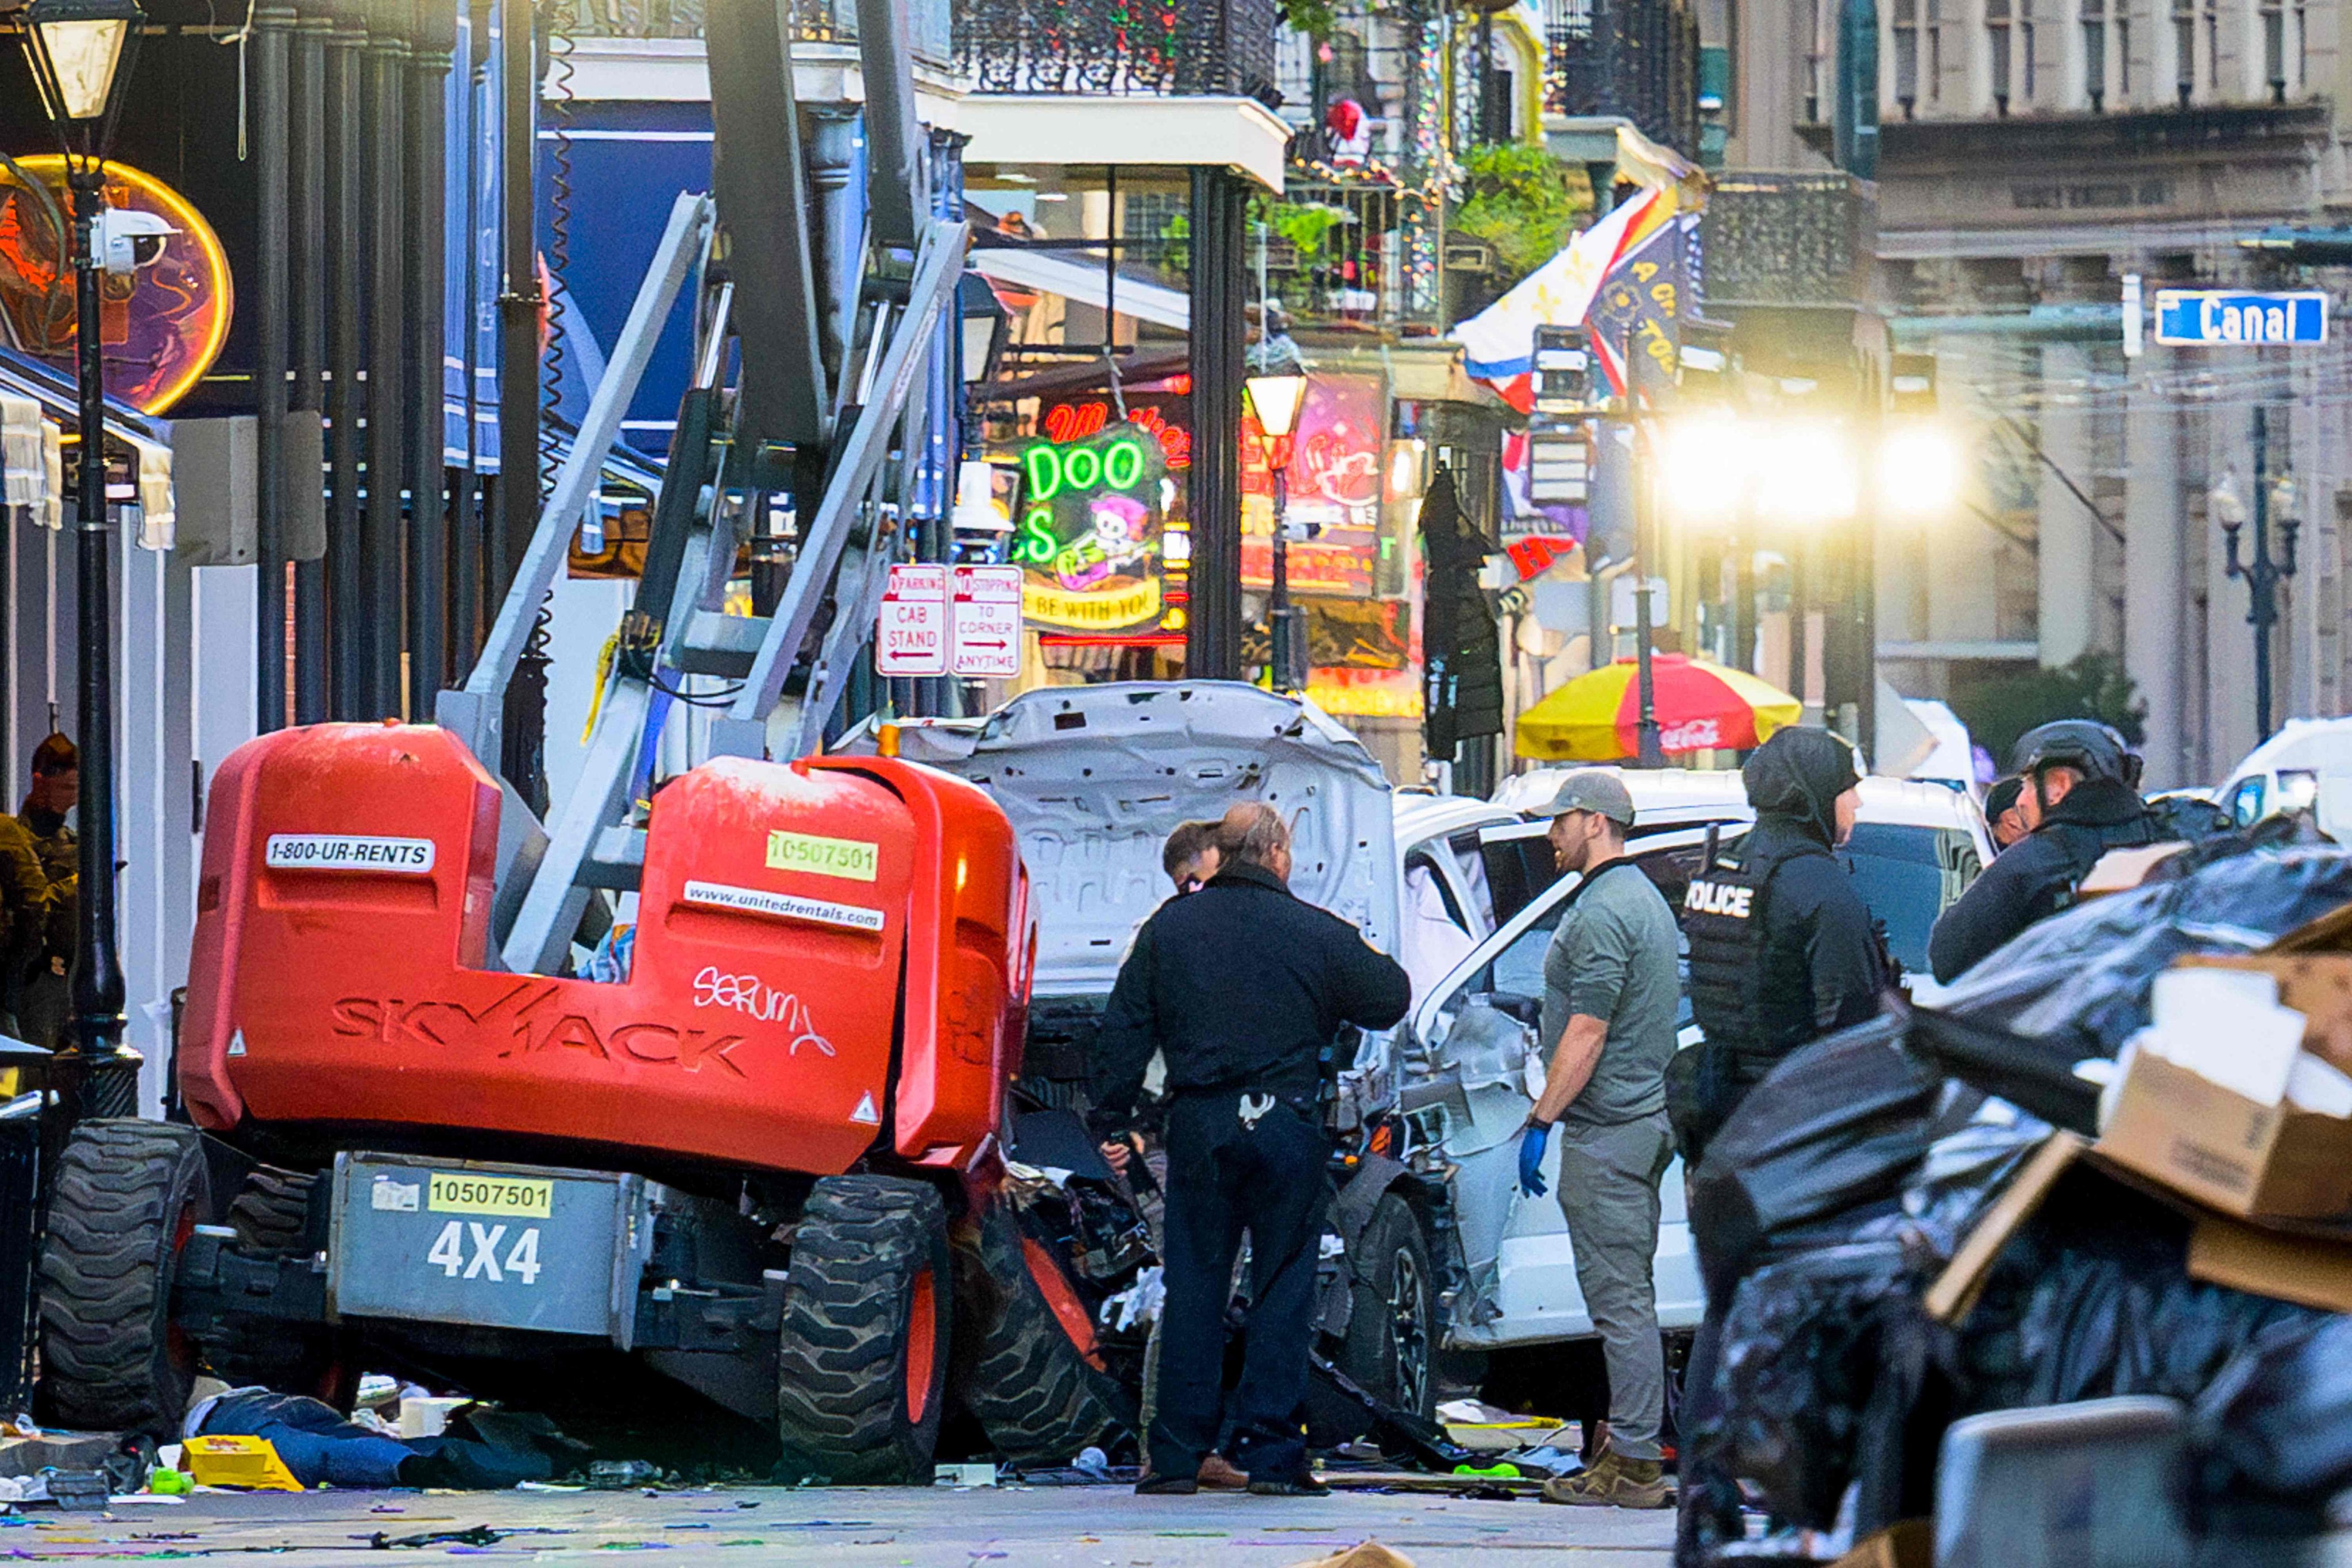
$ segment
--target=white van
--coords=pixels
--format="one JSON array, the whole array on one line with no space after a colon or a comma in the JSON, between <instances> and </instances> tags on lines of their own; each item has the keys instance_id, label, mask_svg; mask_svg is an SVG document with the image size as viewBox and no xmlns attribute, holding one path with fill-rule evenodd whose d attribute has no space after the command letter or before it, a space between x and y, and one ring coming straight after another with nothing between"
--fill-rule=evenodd
<instances>
[{"instance_id":1,"label":"white van","mask_svg":"<svg viewBox=\"0 0 2352 1568\"><path fill-rule=\"evenodd\" d=\"M2311 810L2320 829L2341 843L2352 843L2352 717L2294 720L2247 754L2216 793L2216 801L2235 827L2248 827L2267 817Z\"/></svg>"}]
</instances>

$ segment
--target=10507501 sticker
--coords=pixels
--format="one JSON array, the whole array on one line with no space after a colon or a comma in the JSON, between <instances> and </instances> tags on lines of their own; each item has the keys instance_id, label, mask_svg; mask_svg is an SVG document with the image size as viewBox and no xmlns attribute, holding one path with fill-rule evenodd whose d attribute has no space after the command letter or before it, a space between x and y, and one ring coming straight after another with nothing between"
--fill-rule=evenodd
<instances>
[{"instance_id":1,"label":"10507501 sticker","mask_svg":"<svg viewBox=\"0 0 2352 1568\"><path fill-rule=\"evenodd\" d=\"M433 1213L493 1215L543 1218L551 1216L553 1183L545 1179L434 1172L429 1177L426 1209Z\"/></svg>"},{"instance_id":2,"label":"10507501 sticker","mask_svg":"<svg viewBox=\"0 0 2352 1568\"><path fill-rule=\"evenodd\" d=\"M778 829L770 831L765 859L769 868L798 871L867 882L877 881L878 874L878 845L873 842L844 839Z\"/></svg>"}]
</instances>

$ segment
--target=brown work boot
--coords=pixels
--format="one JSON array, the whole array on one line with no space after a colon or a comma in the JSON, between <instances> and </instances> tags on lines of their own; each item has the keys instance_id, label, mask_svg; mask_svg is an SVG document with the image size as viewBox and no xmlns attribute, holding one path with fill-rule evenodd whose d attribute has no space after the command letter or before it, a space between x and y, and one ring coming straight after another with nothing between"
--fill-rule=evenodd
<instances>
[{"instance_id":1,"label":"brown work boot","mask_svg":"<svg viewBox=\"0 0 2352 1568\"><path fill-rule=\"evenodd\" d=\"M1242 1491L1247 1489L1250 1479L1221 1453L1212 1452L1202 1460L1197 1472L1197 1483L1204 1489L1223 1491Z\"/></svg>"},{"instance_id":2,"label":"brown work boot","mask_svg":"<svg viewBox=\"0 0 2352 1568\"><path fill-rule=\"evenodd\" d=\"M1626 1459L1612 1449L1604 1449L1592 1465L1579 1473L1546 1481L1541 1495L1545 1502L1579 1506L1605 1506L1652 1510L1666 1508L1673 1499L1673 1488L1664 1476L1660 1460Z\"/></svg>"}]
</instances>

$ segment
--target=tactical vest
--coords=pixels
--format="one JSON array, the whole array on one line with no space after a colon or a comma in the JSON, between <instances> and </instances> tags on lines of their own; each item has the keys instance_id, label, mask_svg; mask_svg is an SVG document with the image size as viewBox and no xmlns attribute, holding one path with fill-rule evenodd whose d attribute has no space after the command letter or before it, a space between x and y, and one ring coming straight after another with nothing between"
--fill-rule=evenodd
<instances>
[{"instance_id":1,"label":"tactical vest","mask_svg":"<svg viewBox=\"0 0 2352 1568\"><path fill-rule=\"evenodd\" d=\"M2048 824L2039 831L2056 839L2067 858L2067 868L2063 882L2052 888L2036 901L2048 905L2035 911L2035 920L2065 910L2075 903L2081 885L2106 852L2116 848L2139 847L2158 842L2158 825L2151 815L2116 823L2098 825L2061 822Z\"/></svg>"},{"instance_id":2,"label":"tactical vest","mask_svg":"<svg viewBox=\"0 0 2352 1568\"><path fill-rule=\"evenodd\" d=\"M1690 991L1694 1015L1708 1041L1728 1049L1734 1064L1733 1076L1742 1083L1757 1082L1790 1048L1813 1034L1805 973L1774 972L1767 963L1767 908L1773 877L1791 854L1759 863L1720 858L1691 881L1685 896L1683 927L1689 944Z\"/></svg>"}]
</instances>

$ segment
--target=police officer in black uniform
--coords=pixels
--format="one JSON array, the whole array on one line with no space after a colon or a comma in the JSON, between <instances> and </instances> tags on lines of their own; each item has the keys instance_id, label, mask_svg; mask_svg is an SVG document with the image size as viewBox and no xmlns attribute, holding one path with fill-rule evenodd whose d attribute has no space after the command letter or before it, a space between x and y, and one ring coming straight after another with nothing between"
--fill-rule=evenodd
<instances>
[{"instance_id":1,"label":"police officer in black uniform","mask_svg":"<svg viewBox=\"0 0 2352 1568\"><path fill-rule=\"evenodd\" d=\"M1753 1086L1798 1045L1874 1016L1888 977L1873 919L1834 850L1851 832L1858 807L1860 775L1851 746L1824 729L1786 728L1749 757L1742 775L1757 825L1736 848L1720 853L1687 887L1683 924L1689 942L1691 1001L1706 1044L1680 1054L1669 1075L1677 1135L1686 1163L1696 1163L1707 1142Z\"/></svg>"},{"instance_id":2,"label":"police officer in black uniform","mask_svg":"<svg viewBox=\"0 0 2352 1568\"><path fill-rule=\"evenodd\" d=\"M2159 842L2162 827L2137 792L2140 764L2114 729L2093 721L2069 719L2030 730L2018 742L2011 770L2025 781L2019 800L2030 834L2000 856L1937 921L1930 936L1929 959L1937 981L1950 983L2030 926L2070 906L2083 879L2109 849Z\"/></svg>"},{"instance_id":3,"label":"police officer in black uniform","mask_svg":"<svg viewBox=\"0 0 2352 1568\"><path fill-rule=\"evenodd\" d=\"M1689 946L1692 1004L1706 1040L1677 1054L1668 1071L1669 1111L1686 1164L1697 1165L1708 1142L1756 1085L1784 1058L1811 1039L1875 1016L1889 976L1880 935L1835 848L1850 835L1858 811L1860 774L1852 747L1824 729L1788 728L1776 732L1746 763L1742 777L1757 824L1733 851L1718 854L1688 886L1683 924ZM1739 1494L1735 1481L1710 1465L1685 1435L1678 1489L1677 1565L1689 1568L1706 1562L1712 1547L1740 1535ZM1721 1301L1710 1300L1686 1363L1684 1386L1696 1394L1711 1386L1720 1354Z\"/></svg>"},{"instance_id":4,"label":"police officer in black uniform","mask_svg":"<svg viewBox=\"0 0 2352 1568\"><path fill-rule=\"evenodd\" d=\"M1375 1030L1397 1024L1410 1005L1411 984L1402 966L1368 946L1358 929L1290 893L1290 831L1274 805L1255 802L1231 809L1219 827L1220 868L1202 890L1167 901L1145 922L1118 978L1095 1044L1092 1077L1097 1133L1114 1133L1132 1113L1153 1050L1163 1052L1172 1100L1167 1117L1168 1179L1163 1223L1166 1299L1160 1330L1157 1410L1147 1439L1150 1469L1139 1492L1190 1494L1220 1431L1226 1317L1235 1258L1244 1230L1251 1237L1251 1302L1240 1384L1234 1394L1234 1462L1248 1474L1251 1493L1282 1496L1323 1494L1308 1468L1300 1413L1307 1386L1318 1250L1329 1193L1321 1101L1322 1059L1343 1024Z\"/></svg>"}]
</instances>

